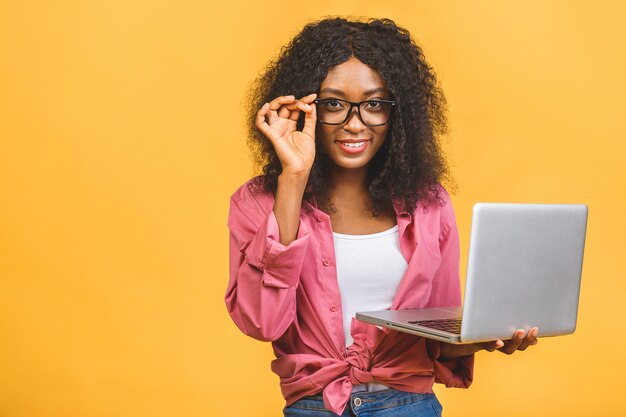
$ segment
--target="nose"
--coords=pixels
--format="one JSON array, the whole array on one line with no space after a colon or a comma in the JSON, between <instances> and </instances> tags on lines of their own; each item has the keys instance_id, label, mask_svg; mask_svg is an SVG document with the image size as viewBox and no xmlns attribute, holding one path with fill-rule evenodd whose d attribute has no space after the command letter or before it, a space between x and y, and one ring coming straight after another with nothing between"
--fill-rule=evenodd
<instances>
[{"instance_id":1,"label":"nose","mask_svg":"<svg viewBox=\"0 0 626 417\"><path fill-rule=\"evenodd\" d=\"M347 131L354 132L358 132L362 131L368 127L362 123L358 113L358 109L355 107L351 109L351 113L348 119L345 123L343 129Z\"/></svg>"}]
</instances>

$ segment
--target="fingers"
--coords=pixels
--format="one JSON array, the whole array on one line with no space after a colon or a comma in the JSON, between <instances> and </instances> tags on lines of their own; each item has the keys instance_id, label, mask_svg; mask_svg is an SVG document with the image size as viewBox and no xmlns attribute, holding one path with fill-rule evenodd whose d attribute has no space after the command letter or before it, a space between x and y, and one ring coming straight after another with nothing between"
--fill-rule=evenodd
<instances>
[{"instance_id":1,"label":"fingers","mask_svg":"<svg viewBox=\"0 0 626 417\"><path fill-rule=\"evenodd\" d=\"M496 340L498 341L493 341L481 343L482 348L487 351L492 352L502 347L505 343L500 340Z\"/></svg>"},{"instance_id":2,"label":"fingers","mask_svg":"<svg viewBox=\"0 0 626 417\"><path fill-rule=\"evenodd\" d=\"M256 115L255 124L266 137L273 139L271 136L272 131L271 126L281 118L293 121L297 121L301 111L305 113L305 123L306 133L314 137L315 124L316 120L315 106L312 102L316 97L315 93L303 97L301 100L296 100L294 95L280 96L263 105ZM275 131L272 136L277 136Z\"/></svg>"},{"instance_id":3,"label":"fingers","mask_svg":"<svg viewBox=\"0 0 626 417\"><path fill-rule=\"evenodd\" d=\"M291 103L295 100L295 96L291 95L286 96L280 96L272 100L269 104L269 111L267 114L268 122L271 126L279 117L278 110L283 105Z\"/></svg>"},{"instance_id":4,"label":"fingers","mask_svg":"<svg viewBox=\"0 0 626 417\"><path fill-rule=\"evenodd\" d=\"M295 98L292 94L289 96L280 96L268 103L265 103L257 113L255 120L255 126L268 138L273 141L276 138L280 136L283 132L272 132L271 126L279 119L279 117L276 110L284 104L292 103Z\"/></svg>"},{"instance_id":5,"label":"fingers","mask_svg":"<svg viewBox=\"0 0 626 417\"><path fill-rule=\"evenodd\" d=\"M522 342L524 338L524 330L519 328L514 334L512 339L504 343L504 346L498 350L503 353L510 355L519 347Z\"/></svg>"},{"instance_id":6,"label":"fingers","mask_svg":"<svg viewBox=\"0 0 626 417\"><path fill-rule=\"evenodd\" d=\"M294 101L281 107L277 114L281 117L286 118L295 121L297 121L300 115L300 111L307 113L311 111L313 106L312 102L315 98L317 94L313 93L303 97L299 100Z\"/></svg>"},{"instance_id":7,"label":"fingers","mask_svg":"<svg viewBox=\"0 0 626 417\"><path fill-rule=\"evenodd\" d=\"M309 114L312 110L312 105L308 104L302 99L294 101L290 104L284 106L279 110L278 114L280 117L287 118L293 121L297 121L299 117L301 111Z\"/></svg>"},{"instance_id":8,"label":"fingers","mask_svg":"<svg viewBox=\"0 0 626 417\"><path fill-rule=\"evenodd\" d=\"M526 349L530 346L538 344L537 334L538 336L538 327L534 327L525 335L525 331L522 329L518 329L514 334L512 339L505 342L501 340L480 343L481 348L490 352L496 350L509 355L518 350L522 351Z\"/></svg>"},{"instance_id":9,"label":"fingers","mask_svg":"<svg viewBox=\"0 0 626 417\"><path fill-rule=\"evenodd\" d=\"M538 328L537 327L533 327L528 333L520 345L517 350L525 351L529 346L536 345L538 342L537 336L538 332Z\"/></svg>"},{"instance_id":10,"label":"fingers","mask_svg":"<svg viewBox=\"0 0 626 417\"><path fill-rule=\"evenodd\" d=\"M316 111L316 105L313 103L310 104L311 110L310 112L305 112L305 116L303 129L303 133L308 135L313 138L315 138L316 116L317 118ZM312 102L316 98L317 94L312 94L307 96L308 102Z\"/></svg>"},{"instance_id":11,"label":"fingers","mask_svg":"<svg viewBox=\"0 0 626 417\"><path fill-rule=\"evenodd\" d=\"M511 354L517 350L523 351L529 346L534 345L538 343L537 337L538 329L537 327L533 327L528 333L525 338L525 333L523 329L520 329L516 331L513 337L510 341L506 342L504 346L498 350L506 354Z\"/></svg>"},{"instance_id":12,"label":"fingers","mask_svg":"<svg viewBox=\"0 0 626 417\"><path fill-rule=\"evenodd\" d=\"M255 125L263 134L265 136L271 139L270 134L270 128L266 120L265 116L269 110L270 103L265 103L257 113L255 120Z\"/></svg>"},{"instance_id":13,"label":"fingers","mask_svg":"<svg viewBox=\"0 0 626 417\"><path fill-rule=\"evenodd\" d=\"M312 93L302 98L301 100L306 103L309 104L317 97L317 95L316 93Z\"/></svg>"}]
</instances>

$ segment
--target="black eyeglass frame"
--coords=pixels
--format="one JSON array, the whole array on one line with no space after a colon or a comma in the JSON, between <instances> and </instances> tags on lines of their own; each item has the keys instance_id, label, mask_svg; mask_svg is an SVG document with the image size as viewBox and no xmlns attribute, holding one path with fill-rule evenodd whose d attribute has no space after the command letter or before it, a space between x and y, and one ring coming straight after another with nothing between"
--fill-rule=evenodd
<instances>
[{"instance_id":1,"label":"black eyeglass frame","mask_svg":"<svg viewBox=\"0 0 626 417\"><path fill-rule=\"evenodd\" d=\"M357 109L357 114L361 122L366 126L371 127L382 126L388 123L391 118L391 114L390 113L390 118L387 122L379 124L369 124L365 122L361 114L360 106L365 103L368 103L373 101L387 103L391 104L391 111L392 113L394 109L396 104L396 100L378 99L372 99L359 102L353 102L346 100L334 98L325 98L321 99L317 99L313 100L316 105L322 103L320 102L337 101L342 102L350 104L350 107L346 115L345 119L341 122L337 123L333 123L325 122L318 118L318 122L329 125L342 125L349 119L352 114L352 110L355 106Z\"/></svg>"}]
</instances>

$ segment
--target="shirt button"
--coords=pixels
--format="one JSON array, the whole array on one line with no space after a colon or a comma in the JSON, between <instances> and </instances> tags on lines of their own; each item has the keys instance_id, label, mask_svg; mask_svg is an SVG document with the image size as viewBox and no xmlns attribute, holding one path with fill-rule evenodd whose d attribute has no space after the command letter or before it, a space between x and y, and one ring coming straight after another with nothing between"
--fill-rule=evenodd
<instances>
[{"instance_id":1,"label":"shirt button","mask_svg":"<svg viewBox=\"0 0 626 417\"><path fill-rule=\"evenodd\" d=\"M327 260L323 260L323 262L322 262L324 266L329 266L330 264L331 263Z\"/></svg>"},{"instance_id":2,"label":"shirt button","mask_svg":"<svg viewBox=\"0 0 626 417\"><path fill-rule=\"evenodd\" d=\"M316 219L317 222L322 222L323 220L324 219L320 216L317 216Z\"/></svg>"},{"instance_id":3,"label":"shirt button","mask_svg":"<svg viewBox=\"0 0 626 417\"><path fill-rule=\"evenodd\" d=\"M337 306L335 305L331 305L329 308L330 311L332 312L336 312L337 310Z\"/></svg>"}]
</instances>

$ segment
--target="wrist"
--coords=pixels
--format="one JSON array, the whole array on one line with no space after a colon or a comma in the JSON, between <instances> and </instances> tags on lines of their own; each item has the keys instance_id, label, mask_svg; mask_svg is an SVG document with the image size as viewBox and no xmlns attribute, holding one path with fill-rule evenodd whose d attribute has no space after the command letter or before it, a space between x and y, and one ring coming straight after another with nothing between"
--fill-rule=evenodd
<instances>
[{"instance_id":1,"label":"wrist","mask_svg":"<svg viewBox=\"0 0 626 417\"><path fill-rule=\"evenodd\" d=\"M443 361L447 361L471 355L482 349L482 347L476 344L458 345L450 344L446 343L442 343L440 348L438 360Z\"/></svg>"},{"instance_id":2,"label":"wrist","mask_svg":"<svg viewBox=\"0 0 626 417\"><path fill-rule=\"evenodd\" d=\"M278 177L278 183L289 185L302 186L302 187L306 186L310 172L308 169L303 171L293 172L289 172L283 171Z\"/></svg>"}]
</instances>

